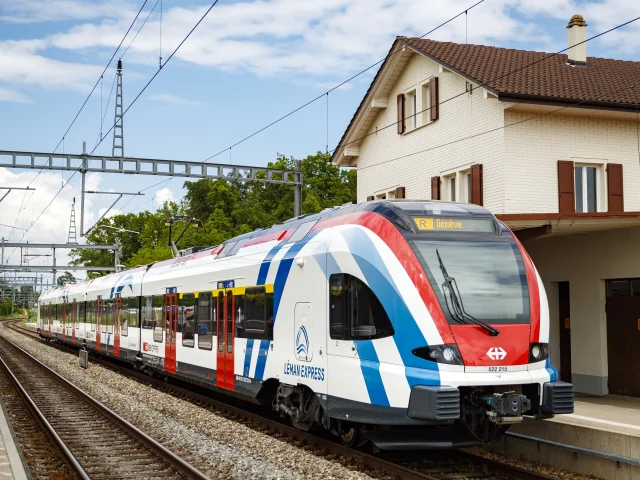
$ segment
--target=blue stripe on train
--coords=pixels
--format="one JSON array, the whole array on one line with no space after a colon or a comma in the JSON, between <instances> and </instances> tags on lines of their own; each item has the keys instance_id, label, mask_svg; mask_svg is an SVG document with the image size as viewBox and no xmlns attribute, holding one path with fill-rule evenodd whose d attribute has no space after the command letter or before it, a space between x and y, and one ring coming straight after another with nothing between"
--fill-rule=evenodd
<instances>
[{"instance_id":1,"label":"blue stripe on train","mask_svg":"<svg viewBox=\"0 0 640 480\"><path fill-rule=\"evenodd\" d=\"M274 246L267 254L260 267L260 268L256 285L265 285L270 266L273 259L280 249L285 245L284 240Z\"/></svg>"},{"instance_id":2,"label":"blue stripe on train","mask_svg":"<svg viewBox=\"0 0 640 480\"><path fill-rule=\"evenodd\" d=\"M251 360L253 349L254 339L248 339L245 351L245 355L243 371L243 376L248 377L250 372L250 368Z\"/></svg>"},{"instance_id":3,"label":"blue stripe on train","mask_svg":"<svg viewBox=\"0 0 640 480\"><path fill-rule=\"evenodd\" d=\"M260 340L260 343L256 368L255 377L253 377L261 381L264 377L264 374L269 346L271 342L268 340Z\"/></svg>"},{"instance_id":4,"label":"blue stripe on train","mask_svg":"<svg viewBox=\"0 0 640 480\"><path fill-rule=\"evenodd\" d=\"M433 384L438 385L440 382L437 363L421 359L412 354L412 349L428 344L416 321L406 305L380 255L369 236L359 228L344 230L343 235L356 262L370 287L377 296L391 320L395 331L393 338L405 367L407 379L411 388L417 384ZM421 369L432 370L426 375L417 375L410 367Z\"/></svg>"},{"instance_id":5,"label":"blue stripe on train","mask_svg":"<svg viewBox=\"0 0 640 480\"><path fill-rule=\"evenodd\" d=\"M360 363L361 370L363 375L371 404L385 406L390 406L389 402L380 373L380 364L375 349L371 340L363 340L361 341L356 341L358 354L361 358Z\"/></svg>"}]
</instances>

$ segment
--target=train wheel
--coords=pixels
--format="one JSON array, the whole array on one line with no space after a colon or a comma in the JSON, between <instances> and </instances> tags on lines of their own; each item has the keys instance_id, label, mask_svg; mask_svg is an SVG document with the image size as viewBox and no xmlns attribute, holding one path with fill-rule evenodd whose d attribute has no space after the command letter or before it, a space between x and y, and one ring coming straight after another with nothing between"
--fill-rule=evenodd
<instances>
[{"instance_id":1,"label":"train wheel","mask_svg":"<svg viewBox=\"0 0 640 480\"><path fill-rule=\"evenodd\" d=\"M359 444L361 435L361 430L359 425L346 422L341 422L340 429L340 433L339 437L342 444L350 448L355 448Z\"/></svg>"}]
</instances>

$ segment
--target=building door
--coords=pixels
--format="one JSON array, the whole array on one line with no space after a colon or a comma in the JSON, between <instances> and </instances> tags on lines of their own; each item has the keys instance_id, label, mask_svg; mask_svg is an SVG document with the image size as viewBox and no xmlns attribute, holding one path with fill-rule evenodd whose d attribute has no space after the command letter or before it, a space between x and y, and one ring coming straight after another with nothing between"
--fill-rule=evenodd
<instances>
[{"instance_id":1,"label":"building door","mask_svg":"<svg viewBox=\"0 0 640 480\"><path fill-rule=\"evenodd\" d=\"M570 383L572 381L571 358L571 331L570 308L570 291L569 282L558 282L559 313L559 335L560 357L560 380Z\"/></svg>"},{"instance_id":2,"label":"building door","mask_svg":"<svg viewBox=\"0 0 640 480\"><path fill-rule=\"evenodd\" d=\"M216 384L219 387L234 391L234 358L233 349L234 345L235 305L235 298L231 289L218 291L217 304L216 311L218 316L217 327L217 361Z\"/></svg>"},{"instance_id":3,"label":"building door","mask_svg":"<svg viewBox=\"0 0 640 480\"><path fill-rule=\"evenodd\" d=\"M102 314L102 305L103 303L101 298L97 298L97 314L96 319L97 317L96 336L96 351L100 353L101 347L101 336Z\"/></svg>"},{"instance_id":4,"label":"building door","mask_svg":"<svg viewBox=\"0 0 640 480\"><path fill-rule=\"evenodd\" d=\"M607 298L606 305L607 323L608 369L609 392L613 394L640 397L640 278L634 279L607 280Z\"/></svg>"},{"instance_id":5,"label":"building door","mask_svg":"<svg viewBox=\"0 0 640 480\"><path fill-rule=\"evenodd\" d=\"M177 321L177 293L170 293L165 295L164 302L164 319L166 331L165 352L165 359L164 363L165 371L172 373L176 373L177 368L176 355L176 343Z\"/></svg>"},{"instance_id":6,"label":"building door","mask_svg":"<svg viewBox=\"0 0 640 480\"><path fill-rule=\"evenodd\" d=\"M120 356L120 336L121 332L120 330L122 306L122 300L120 296L119 296L114 299L114 354L116 356Z\"/></svg>"}]
</instances>

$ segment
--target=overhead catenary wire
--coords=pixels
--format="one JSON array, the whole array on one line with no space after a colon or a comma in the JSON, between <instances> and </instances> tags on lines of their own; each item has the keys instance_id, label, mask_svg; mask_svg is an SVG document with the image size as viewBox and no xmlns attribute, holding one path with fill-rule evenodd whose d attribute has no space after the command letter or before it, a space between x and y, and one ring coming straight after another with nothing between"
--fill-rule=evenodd
<instances>
[{"instance_id":1,"label":"overhead catenary wire","mask_svg":"<svg viewBox=\"0 0 640 480\"><path fill-rule=\"evenodd\" d=\"M501 75L483 82L477 81L478 85L475 89L488 86L488 83L493 82L514 74L563 53L573 47L575 47L593 40L640 20L639 16L595 35L585 40L564 48L556 52L548 54L541 58ZM351 141L341 145L330 151L333 153L347 146L360 141L383 130L396 126L401 121L405 121L416 115L429 111L436 106L432 105L418 112L412 114L402 120L397 120L380 128L377 128L376 131L368 133ZM466 85L465 90L442 101L437 105L438 107L464 95L468 93Z\"/></svg>"},{"instance_id":2,"label":"overhead catenary wire","mask_svg":"<svg viewBox=\"0 0 640 480\"><path fill-rule=\"evenodd\" d=\"M233 147L237 146L280 122L324 97L326 97L327 104L326 106L327 112L326 153L328 153L329 121L329 94L362 75L376 66L385 61L385 57L363 69L321 94L258 130L230 146L207 158L203 163L206 163L225 152L229 151L229 162L231 165L231 155ZM479 0L465 10L448 19L419 37L422 38L436 31L484 2L486 0ZM394 55L399 52L395 52L390 55ZM161 15L162 13L162 3L161 5Z\"/></svg>"},{"instance_id":3,"label":"overhead catenary wire","mask_svg":"<svg viewBox=\"0 0 640 480\"><path fill-rule=\"evenodd\" d=\"M317 101L326 95L340 88L383 62L388 58L399 52L393 52L386 57L368 66L345 80L319 95L293 110L247 136L228 147L209 157L204 161L205 163L212 159L250 139L287 118ZM418 38L422 38L436 31L484 2L486 0L479 0L478 2L438 25Z\"/></svg>"},{"instance_id":4,"label":"overhead catenary wire","mask_svg":"<svg viewBox=\"0 0 640 480\"><path fill-rule=\"evenodd\" d=\"M172 59L186 41L207 16L212 9L218 4L219 0L215 0L200 18L193 28L189 32L172 52L163 65L164 66ZM62 191L64 186L56 192L56 193L25 232L20 241L22 241L31 229L48 209ZM125 110L123 111L122 116L126 114L158 75L162 69L158 69ZM79 166L67 180L67 185L75 175L81 170L82 166ZM88 155L92 155L95 151L102 141L101 140ZM106 133L104 138L113 130L114 126L113 124L110 129ZM15 253L16 249L14 249L8 258L10 258Z\"/></svg>"},{"instance_id":5,"label":"overhead catenary wire","mask_svg":"<svg viewBox=\"0 0 640 480\"><path fill-rule=\"evenodd\" d=\"M361 167L357 170L363 170L386 164L393 162L416 155L429 152L441 148L468 140L473 139L531 121L565 110L569 108L574 108L582 104L589 102L589 100L582 100L562 107L527 118L505 125L486 130L481 132L456 139L421 150L412 152L373 164ZM627 88L620 89L612 93L618 93L633 89L633 87L625 87Z\"/></svg>"},{"instance_id":6,"label":"overhead catenary wire","mask_svg":"<svg viewBox=\"0 0 640 480\"><path fill-rule=\"evenodd\" d=\"M54 154L62 142L64 149L64 141L67 135L73 126L97 87L99 83L101 83L103 77L121 46L144 8L148 0L145 0L130 25L115 51L113 52L112 56L94 85L87 97L84 101L67 129L53 151ZM46 164L46 161L39 170L35 177L31 181L28 186L35 181L36 181L41 174ZM22 199L21 206L18 213L14 227L17 223L22 206L26 197L26 191ZM13 234L15 228L12 228L9 237ZM12 256L15 251L15 248L11 254Z\"/></svg>"}]
</instances>

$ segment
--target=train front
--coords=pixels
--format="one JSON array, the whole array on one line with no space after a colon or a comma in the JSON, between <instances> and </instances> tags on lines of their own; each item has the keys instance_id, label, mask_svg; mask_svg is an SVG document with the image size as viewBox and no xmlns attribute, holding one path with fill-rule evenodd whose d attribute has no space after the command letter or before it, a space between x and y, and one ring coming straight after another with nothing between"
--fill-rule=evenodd
<instances>
[{"instance_id":1,"label":"train front","mask_svg":"<svg viewBox=\"0 0 640 480\"><path fill-rule=\"evenodd\" d=\"M523 421L524 414L539 418L573 412L573 389L571 384L558 381L556 369L551 366L549 356L549 313L546 294L540 278L530 258L513 233L484 208L468 205L397 202L405 227L403 235L417 258L427 280L422 286L421 294L439 334L438 344L410 345L413 357L437 363L439 380L437 385L426 385L417 380L412 387L407 416L416 419L454 424L445 443L454 446L477 442L488 443L498 440L510 425Z\"/></svg>"}]
</instances>

